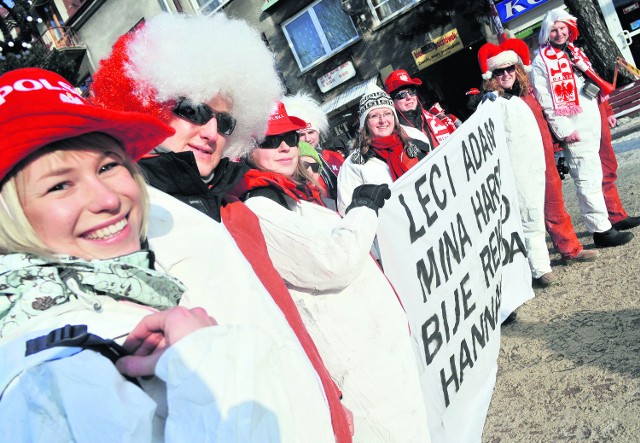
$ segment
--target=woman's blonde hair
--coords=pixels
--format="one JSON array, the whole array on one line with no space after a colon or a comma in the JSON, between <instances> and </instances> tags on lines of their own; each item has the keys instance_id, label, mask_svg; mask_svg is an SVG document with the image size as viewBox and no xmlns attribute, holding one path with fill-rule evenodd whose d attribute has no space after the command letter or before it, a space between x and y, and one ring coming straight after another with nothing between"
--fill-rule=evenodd
<instances>
[{"instance_id":1,"label":"woman's blonde hair","mask_svg":"<svg viewBox=\"0 0 640 443\"><path fill-rule=\"evenodd\" d=\"M359 149L361 154L365 154L368 152L374 138L369 129L368 124L364 124L362 128L361 127L359 131L358 136L360 143ZM392 134L396 134L400 137L403 147L406 147L408 142L410 141L410 137L406 133L400 124L398 119L394 112L394 128Z\"/></svg>"},{"instance_id":2,"label":"woman's blonde hair","mask_svg":"<svg viewBox=\"0 0 640 443\"><path fill-rule=\"evenodd\" d=\"M526 96L531 94L531 87L530 80L529 76L524 69L519 63L515 63L515 72L516 80L520 87L520 91L519 96L521 97ZM500 96L503 96L505 92L504 88L500 85L496 77L492 76L489 80L484 80L482 86L484 91L493 91L498 92Z\"/></svg>"},{"instance_id":3,"label":"woman's blonde hair","mask_svg":"<svg viewBox=\"0 0 640 443\"><path fill-rule=\"evenodd\" d=\"M56 251L49 250L36 233L33 227L25 215L20 198L24 188L24 177L22 173L25 166L34 160L45 155L62 155L70 151L90 151L115 153L121 158L125 167L131 174L140 189L142 207L141 210L142 220L140 236L142 242L146 237L148 215L149 199L144 179L137 166L124 150L119 142L110 136L103 133L93 132L55 142L45 146L32 154L14 167L11 173L3 182L0 191L0 252L4 254L21 252L44 256L54 255Z\"/></svg>"}]
</instances>

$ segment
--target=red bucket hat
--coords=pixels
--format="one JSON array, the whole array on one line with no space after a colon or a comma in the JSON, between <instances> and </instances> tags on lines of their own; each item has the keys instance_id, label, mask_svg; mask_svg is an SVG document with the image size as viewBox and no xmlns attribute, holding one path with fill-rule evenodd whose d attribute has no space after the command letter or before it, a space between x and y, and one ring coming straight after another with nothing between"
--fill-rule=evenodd
<instances>
[{"instance_id":1,"label":"red bucket hat","mask_svg":"<svg viewBox=\"0 0 640 443\"><path fill-rule=\"evenodd\" d=\"M388 95L389 94L402 87L409 86L418 86L422 85L422 81L417 78L411 78L408 74L406 70L399 69L394 71L389 75L385 81L384 88Z\"/></svg>"},{"instance_id":2,"label":"red bucket hat","mask_svg":"<svg viewBox=\"0 0 640 443\"><path fill-rule=\"evenodd\" d=\"M0 180L4 178L18 163L32 153L53 142L92 132L102 132L114 137L122 144L125 150L135 161L174 133L173 129L154 117L140 113L120 112L103 109L90 104L78 94L74 87L58 74L38 68L25 68L8 72L0 77L0 158Z\"/></svg>"},{"instance_id":3,"label":"red bucket hat","mask_svg":"<svg viewBox=\"0 0 640 443\"><path fill-rule=\"evenodd\" d=\"M267 136L283 134L288 132L300 130L306 128L307 124L305 121L299 118L288 115L283 103L279 101L276 111L271 114L268 120L268 126L266 134Z\"/></svg>"}]
</instances>

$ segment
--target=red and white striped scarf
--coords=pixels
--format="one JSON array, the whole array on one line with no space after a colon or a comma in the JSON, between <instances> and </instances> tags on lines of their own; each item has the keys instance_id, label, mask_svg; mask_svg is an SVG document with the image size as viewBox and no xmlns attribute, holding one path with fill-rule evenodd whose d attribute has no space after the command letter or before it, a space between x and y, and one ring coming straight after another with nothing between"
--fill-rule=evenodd
<instances>
[{"instance_id":1,"label":"red and white striped scarf","mask_svg":"<svg viewBox=\"0 0 640 443\"><path fill-rule=\"evenodd\" d=\"M571 52L574 61L569 60L565 52L552 46L548 44L540 48L540 54L547 70L553 104L556 115L573 115L583 112L579 102L579 91L578 91L572 64L580 65L585 64L590 67L590 62L582 50L569 43L567 47Z\"/></svg>"}]
</instances>

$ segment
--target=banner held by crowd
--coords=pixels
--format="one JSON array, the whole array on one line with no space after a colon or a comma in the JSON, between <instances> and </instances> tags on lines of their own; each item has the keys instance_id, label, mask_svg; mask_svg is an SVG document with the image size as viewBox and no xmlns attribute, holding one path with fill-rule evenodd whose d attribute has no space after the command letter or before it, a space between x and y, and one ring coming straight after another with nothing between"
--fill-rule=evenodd
<instances>
[{"instance_id":1,"label":"banner held by crowd","mask_svg":"<svg viewBox=\"0 0 640 443\"><path fill-rule=\"evenodd\" d=\"M429 415L429 428L433 442L479 442L495 382L500 336L500 324L513 310L532 297L531 276L523 243L517 198L504 132L497 104L488 102L434 152L392 184L392 197L381 211L378 238L385 272L396 289L408 316L421 373L421 381Z\"/></svg>"}]
</instances>

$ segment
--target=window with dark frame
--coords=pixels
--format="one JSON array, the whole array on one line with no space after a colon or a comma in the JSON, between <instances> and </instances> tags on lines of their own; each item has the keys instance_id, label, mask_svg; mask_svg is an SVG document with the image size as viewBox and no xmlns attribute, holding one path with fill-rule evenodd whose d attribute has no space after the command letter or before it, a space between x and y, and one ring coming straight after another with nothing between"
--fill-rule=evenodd
<instances>
[{"instance_id":1,"label":"window with dark frame","mask_svg":"<svg viewBox=\"0 0 640 443\"><path fill-rule=\"evenodd\" d=\"M317 0L284 22L281 26L301 72L305 72L333 56L361 38L355 26L351 17L344 13L340 6L340 0Z\"/></svg>"},{"instance_id":2,"label":"window with dark frame","mask_svg":"<svg viewBox=\"0 0 640 443\"><path fill-rule=\"evenodd\" d=\"M367 0L367 2L374 18L374 23L378 25L387 21L398 15L402 12L421 0Z\"/></svg>"}]
</instances>

